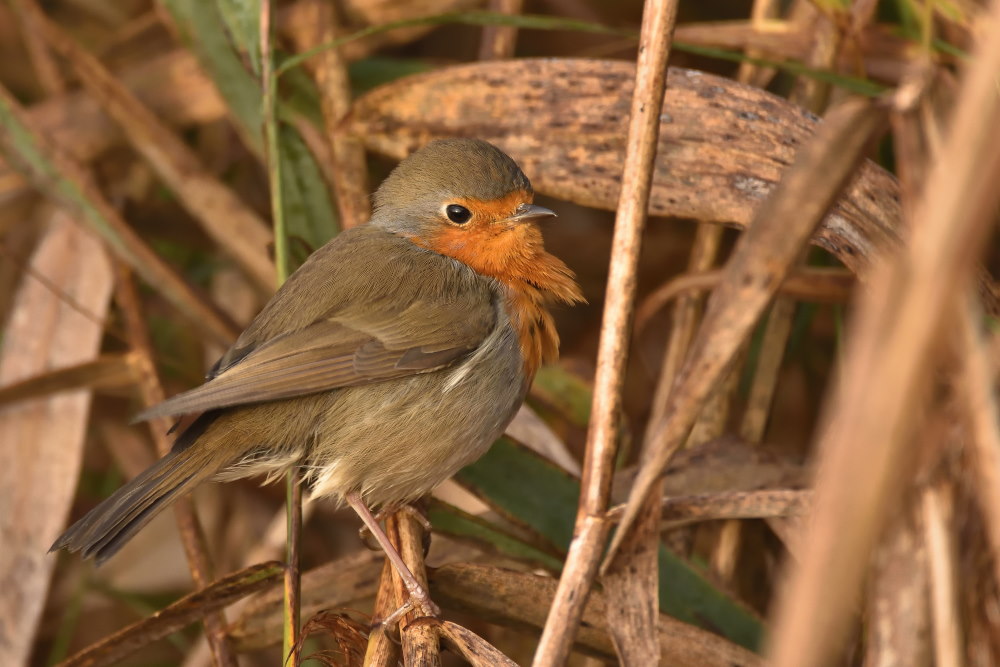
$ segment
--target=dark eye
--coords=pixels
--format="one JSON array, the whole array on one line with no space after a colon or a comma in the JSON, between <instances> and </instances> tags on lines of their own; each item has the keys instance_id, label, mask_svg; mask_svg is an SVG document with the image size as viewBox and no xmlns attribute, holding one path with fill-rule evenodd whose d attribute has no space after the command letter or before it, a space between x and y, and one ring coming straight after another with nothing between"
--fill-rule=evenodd
<instances>
[{"instance_id":1,"label":"dark eye","mask_svg":"<svg viewBox=\"0 0 1000 667\"><path fill-rule=\"evenodd\" d=\"M473 214L468 209L463 206L455 204L447 206L445 210L448 219L453 222L459 224L463 224L469 221Z\"/></svg>"}]
</instances>

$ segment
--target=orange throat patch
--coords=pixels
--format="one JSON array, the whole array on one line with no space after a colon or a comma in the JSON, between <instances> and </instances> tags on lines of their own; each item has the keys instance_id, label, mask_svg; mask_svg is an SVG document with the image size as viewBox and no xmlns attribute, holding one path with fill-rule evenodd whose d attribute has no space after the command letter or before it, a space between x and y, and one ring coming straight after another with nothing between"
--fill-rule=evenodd
<instances>
[{"instance_id":1,"label":"orange throat patch","mask_svg":"<svg viewBox=\"0 0 1000 667\"><path fill-rule=\"evenodd\" d=\"M573 304L583 302L584 298L573 273L562 261L544 250L541 234L535 223L522 222L507 226L500 223L478 225L468 228L443 227L430 239L413 238L416 244L462 262L480 274L495 279L506 287L508 312L520 342L526 382L530 384L540 365L558 360L559 339L549 307L555 303Z\"/></svg>"}]
</instances>

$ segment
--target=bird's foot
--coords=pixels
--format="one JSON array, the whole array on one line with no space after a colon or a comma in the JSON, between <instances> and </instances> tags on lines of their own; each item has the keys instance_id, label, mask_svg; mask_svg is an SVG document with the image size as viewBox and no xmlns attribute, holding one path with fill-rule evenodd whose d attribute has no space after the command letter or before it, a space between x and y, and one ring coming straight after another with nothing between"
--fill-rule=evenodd
<instances>
[{"instance_id":1,"label":"bird's foot","mask_svg":"<svg viewBox=\"0 0 1000 667\"><path fill-rule=\"evenodd\" d=\"M379 625L385 628L391 628L395 627L403 616L415 610L419 612L419 617L428 617L439 618L441 612L439 607L432 601L427 593L423 588L418 586L415 592L408 589L409 596L405 603L380 622Z\"/></svg>"}]
</instances>

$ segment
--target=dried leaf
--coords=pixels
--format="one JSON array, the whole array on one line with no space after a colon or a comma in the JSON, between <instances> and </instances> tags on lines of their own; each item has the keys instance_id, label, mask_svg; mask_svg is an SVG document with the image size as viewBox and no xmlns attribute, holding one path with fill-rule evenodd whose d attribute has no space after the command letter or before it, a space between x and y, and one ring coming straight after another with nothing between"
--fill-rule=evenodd
<instances>
[{"instance_id":1,"label":"dried leaf","mask_svg":"<svg viewBox=\"0 0 1000 667\"><path fill-rule=\"evenodd\" d=\"M221 609L235 601L253 593L276 584L284 573L284 565L278 562L270 562L249 567L222 578L206 587L184 597L153 615L135 623L107 637L60 663L60 667L96 667L113 664L141 648L199 620L206 613Z\"/></svg>"},{"instance_id":2,"label":"dried leaf","mask_svg":"<svg viewBox=\"0 0 1000 667\"><path fill-rule=\"evenodd\" d=\"M198 67L196 59L186 51L176 50L134 65L116 74L128 89L159 118L170 125L184 125L210 122L225 115L225 107L213 84ZM28 109L31 126L75 159L86 163L114 144L124 141L121 129L89 94L81 91L53 97ZM0 154L0 198L14 197L31 186L6 161L6 157Z\"/></svg>"},{"instance_id":3,"label":"dried leaf","mask_svg":"<svg viewBox=\"0 0 1000 667\"><path fill-rule=\"evenodd\" d=\"M42 611L55 558L46 553L52 541L62 529L76 492L90 405L90 391L80 390L51 397L35 399L2 408L0 417L0 508L0 590L0 665L27 665L36 626ZM89 318L63 300L46 285L26 276L21 284L0 347L0 384L9 385L54 368L75 365L97 356L103 332L101 322L110 301L113 279L110 262L99 241L63 212L55 212L48 221L48 229L31 261L32 269L55 283L87 311Z\"/></svg>"},{"instance_id":4,"label":"dried leaf","mask_svg":"<svg viewBox=\"0 0 1000 667\"><path fill-rule=\"evenodd\" d=\"M198 293L142 241L138 234L126 224L115 208L103 197L87 173L50 140L31 127L27 115L7 90L0 86L0 142L9 157L15 158L20 168L49 196L79 214L79 218L103 237L109 248L170 301L197 327L214 340L228 345L240 333L234 324Z\"/></svg>"},{"instance_id":5,"label":"dried leaf","mask_svg":"<svg viewBox=\"0 0 1000 667\"><path fill-rule=\"evenodd\" d=\"M625 130L634 79L634 65L620 61L554 59L518 60L457 66L406 78L376 89L356 101L346 129L358 134L369 148L399 159L431 139L446 136L475 136L494 142L518 160L540 193L611 211L617 205L625 143ZM793 161L799 147L815 133L819 119L784 99L737 82L696 71L671 68L661 121L650 208L652 215L692 218L700 221L748 226L761 203ZM898 242L899 209L897 185L892 175L866 161L857 177L819 228L814 240L855 271L865 266L878 249Z\"/></svg>"},{"instance_id":6,"label":"dried leaf","mask_svg":"<svg viewBox=\"0 0 1000 667\"><path fill-rule=\"evenodd\" d=\"M516 663L511 660L501 652L482 638L468 629L449 621L443 621L438 624L440 636L451 648L457 652L474 667L490 667L494 666L505 667L516 667ZM415 665L421 663L410 663Z\"/></svg>"},{"instance_id":7,"label":"dried leaf","mask_svg":"<svg viewBox=\"0 0 1000 667\"><path fill-rule=\"evenodd\" d=\"M437 602L450 609L471 613L484 620L502 625L540 630L543 625L556 588L556 581L550 578L492 567L468 564L445 565L431 573L431 594ZM758 656L716 635L660 614L658 620L660 664L682 667L713 667L754 666L763 664ZM607 631L604 594L593 590L588 599L582 622L576 637L576 649L607 659L614 659L614 651Z\"/></svg>"},{"instance_id":8,"label":"dried leaf","mask_svg":"<svg viewBox=\"0 0 1000 667\"><path fill-rule=\"evenodd\" d=\"M273 290L276 280L274 265L268 255L268 248L274 239L269 226L230 188L215 177L202 163L197 154L135 97L90 53L80 46L54 23L47 21L44 32L51 47L65 57L83 84L122 127L134 149L142 155L223 251L227 253L267 292Z\"/></svg>"}]
</instances>

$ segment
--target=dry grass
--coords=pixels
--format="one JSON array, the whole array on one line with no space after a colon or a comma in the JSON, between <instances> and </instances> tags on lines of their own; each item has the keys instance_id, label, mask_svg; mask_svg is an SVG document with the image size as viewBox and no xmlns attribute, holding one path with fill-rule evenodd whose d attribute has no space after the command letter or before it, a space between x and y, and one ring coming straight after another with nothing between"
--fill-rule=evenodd
<instances>
[{"instance_id":1,"label":"dry grass","mask_svg":"<svg viewBox=\"0 0 1000 667\"><path fill-rule=\"evenodd\" d=\"M356 665L495 664L850 665L1000 665L1000 427L997 408L996 225L1000 208L1000 2L792 3L757 2L741 16L727 3L679 6L667 0L612 4L582 1L364 0L262 2L11 0L0 5L0 644L0 664L277 664L294 646L294 662ZM194 383L268 297L278 277L339 230L365 222L371 190L398 159L435 137L476 135L514 155L560 220L545 229L547 246L578 272L591 306L558 313L563 360L542 371L510 434L422 505L432 533L410 512L387 518L386 530L443 610L442 621L406 617L396 637L369 625L398 607L404 590L396 575L358 540L354 518L307 501L302 531L290 531L303 579L296 596L285 558L285 493L244 483L205 487L101 569L45 551L63 527L170 446L165 426L125 427L136 411Z\"/></svg>"}]
</instances>

